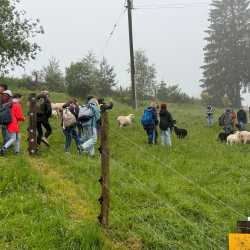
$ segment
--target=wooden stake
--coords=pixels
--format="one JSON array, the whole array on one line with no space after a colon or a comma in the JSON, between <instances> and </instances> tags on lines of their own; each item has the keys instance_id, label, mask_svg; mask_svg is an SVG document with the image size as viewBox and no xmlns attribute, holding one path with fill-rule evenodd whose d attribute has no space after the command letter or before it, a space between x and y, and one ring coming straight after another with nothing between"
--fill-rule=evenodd
<instances>
[{"instance_id":1,"label":"wooden stake","mask_svg":"<svg viewBox=\"0 0 250 250\"><path fill-rule=\"evenodd\" d=\"M28 141L29 145L28 150L30 155L34 155L37 154L37 138L36 133L37 125L36 127L37 122L36 97L36 95L35 94L31 94L29 98L29 118L28 137Z\"/></svg>"},{"instance_id":2,"label":"wooden stake","mask_svg":"<svg viewBox=\"0 0 250 250\"><path fill-rule=\"evenodd\" d=\"M109 181L110 170L109 167L109 159L110 155L109 154L108 133L109 125L108 112L104 110L102 113L101 118L102 122L101 127L101 145L100 149L101 155L101 178L100 180L102 191L99 201L101 205L101 213L99 217L98 216L99 221L103 227L108 227L109 223L109 216L110 202Z\"/></svg>"}]
</instances>

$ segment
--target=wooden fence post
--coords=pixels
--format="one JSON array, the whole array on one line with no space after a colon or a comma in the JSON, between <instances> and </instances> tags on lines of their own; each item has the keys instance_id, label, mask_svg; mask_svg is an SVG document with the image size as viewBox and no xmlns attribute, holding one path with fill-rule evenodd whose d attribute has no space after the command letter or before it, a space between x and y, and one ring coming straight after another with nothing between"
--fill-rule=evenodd
<instances>
[{"instance_id":1,"label":"wooden fence post","mask_svg":"<svg viewBox=\"0 0 250 250\"><path fill-rule=\"evenodd\" d=\"M103 227L108 227L109 221L110 198L109 183L110 174L109 163L109 156L110 158L109 151L108 137L109 123L108 112L104 109L101 114L101 136L100 134L101 144L100 150L101 156L101 175L100 182L102 190L101 195L99 201L101 205L101 213L99 217L98 216L99 221Z\"/></svg>"},{"instance_id":2,"label":"wooden fence post","mask_svg":"<svg viewBox=\"0 0 250 250\"><path fill-rule=\"evenodd\" d=\"M36 155L37 153L37 138L36 134L37 126L37 113L36 106L37 108L36 101L36 96L35 94L31 94L29 98L29 114L28 112L29 118L28 137L28 145L29 143L28 150L30 155Z\"/></svg>"}]
</instances>

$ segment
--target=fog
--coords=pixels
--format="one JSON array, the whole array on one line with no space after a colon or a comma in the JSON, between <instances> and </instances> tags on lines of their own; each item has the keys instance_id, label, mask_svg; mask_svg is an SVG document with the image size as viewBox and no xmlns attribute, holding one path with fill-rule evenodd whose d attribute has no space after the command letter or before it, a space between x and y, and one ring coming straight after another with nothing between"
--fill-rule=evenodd
<instances>
[{"instance_id":1,"label":"fog","mask_svg":"<svg viewBox=\"0 0 250 250\"><path fill-rule=\"evenodd\" d=\"M107 1L95 0L88 1L78 0L69 1L63 0L45 0L41 1L27 0L22 0L21 7L27 11L27 15L35 18L39 18L45 30L45 34L38 38L38 42L42 47L42 51L35 61L29 62L24 70L19 69L15 71L15 75L21 75L25 73L29 73L35 69L40 69L47 64L50 57L54 57L59 60L62 70L72 62L80 59L89 51L93 51L99 59L104 55L110 64L114 65L117 75L117 79L120 85L127 86L131 83L127 72L129 60L129 52L128 33L127 14L124 13L114 34L108 44L106 44L107 39L122 11L124 4L124 0L111 0ZM202 72L200 67L203 63L203 52L205 32L208 25L209 0L192 1L192 6L190 0L134 0L134 6L154 6L157 8L137 9L133 11L134 35L134 45L135 49L144 49L149 57L151 63L155 63L158 73L158 79L167 81L172 84L179 84L184 91L192 96L198 97L201 91L199 81L202 77ZM172 4L181 3L177 6Z\"/></svg>"}]
</instances>

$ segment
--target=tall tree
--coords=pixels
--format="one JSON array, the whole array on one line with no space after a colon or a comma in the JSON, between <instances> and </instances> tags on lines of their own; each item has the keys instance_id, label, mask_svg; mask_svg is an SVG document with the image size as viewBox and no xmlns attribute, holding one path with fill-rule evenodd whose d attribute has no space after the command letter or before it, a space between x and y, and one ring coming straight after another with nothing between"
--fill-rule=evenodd
<instances>
[{"instance_id":1,"label":"tall tree","mask_svg":"<svg viewBox=\"0 0 250 250\"><path fill-rule=\"evenodd\" d=\"M114 67L109 65L107 62L107 61L104 57L103 59L100 63L100 79L99 90L99 94L103 96L110 96L112 93L112 88L116 86L116 75L114 71Z\"/></svg>"},{"instance_id":2,"label":"tall tree","mask_svg":"<svg viewBox=\"0 0 250 250\"><path fill-rule=\"evenodd\" d=\"M56 91L60 92L65 90L65 82L63 74L60 68L59 61L58 62L55 58L51 58L49 61L49 64L45 67L44 67L42 71L43 77L45 79L43 79L49 90Z\"/></svg>"},{"instance_id":3,"label":"tall tree","mask_svg":"<svg viewBox=\"0 0 250 250\"><path fill-rule=\"evenodd\" d=\"M83 98L91 94L98 94L98 90L99 78L100 74L96 64L97 64L97 61L95 57L92 53L89 53L88 55L84 57L81 61L76 63L72 63L70 67L66 69L66 76L65 78L68 91L69 94L77 97L81 97Z\"/></svg>"},{"instance_id":4,"label":"tall tree","mask_svg":"<svg viewBox=\"0 0 250 250\"><path fill-rule=\"evenodd\" d=\"M155 67L154 65L149 63L149 60L145 53L145 51L141 50L137 50L135 53L135 78L136 86L137 96L140 101L142 101L147 97L153 97L155 96L156 82L156 76L157 72Z\"/></svg>"},{"instance_id":5,"label":"tall tree","mask_svg":"<svg viewBox=\"0 0 250 250\"><path fill-rule=\"evenodd\" d=\"M19 66L23 67L27 60L34 59L40 49L39 45L35 42L32 42L31 38L33 38L38 34L43 33L43 28L39 24L39 20L32 20L26 17L25 11L21 10L17 7L18 0L0 0L0 73L8 72L9 68L14 68L14 66Z\"/></svg>"},{"instance_id":6,"label":"tall tree","mask_svg":"<svg viewBox=\"0 0 250 250\"><path fill-rule=\"evenodd\" d=\"M214 104L222 105L224 95L228 96L234 106L238 108L241 104L241 93L242 89L247 89L250 85L250 76L249 72L250 62L250 55L249 51L250 39L250 19L249 0L213 0L209 20L210 24L208 29L206 32L208 35L206 39L207 44L204 49L205 53L204 57L205 65L202 67L204 71L204 77L202 86L212 98Z\"/></svg>"}]
</instances>

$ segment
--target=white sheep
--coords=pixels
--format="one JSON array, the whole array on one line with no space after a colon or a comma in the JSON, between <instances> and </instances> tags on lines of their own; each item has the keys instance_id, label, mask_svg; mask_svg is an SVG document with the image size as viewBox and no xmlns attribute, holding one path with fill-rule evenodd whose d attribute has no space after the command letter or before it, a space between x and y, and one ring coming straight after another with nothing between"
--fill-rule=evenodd
<instances>
[{"instance_id":1,"label":"white sheep","mask_svg":"<svg viewBox=\"0 0 250 250\"><path fill-rule=\"evenodd\" d=\"M248 144L246 143L250 142L250 132L246 131L241 131L240 134L240 139L243 144Z\"/></svg>"},{"instance_id":2,"label":"white sheep","mask_svg":"<svg viewBox=\"0 0 250 250\"><path fill-rule=\"evenodd\" d=\"M53 116L58 116L56 117L60 118L61 113L63 109L63 106L66 104L64 103L51 103L52 113Z\"/></svg>"},{"instance_id":3,"label":"white sheep","mask_svg":"<svg viewBox=\"0 0 250 250\"><path fill-rule=\"evenodd\" d=\"M241 142L240 136L240 132L236 132L235 134L232 134L227 137L227 144L233 145L234 144L240 144Z\"/></svg>"},{"instance_id":4,"label":"white sheep","mask_svg":"<svg viewBox=\"0 0 250 250\"><path fill-rule=\"evenodd\" d=\"M131 125L135 116L134 114L130 114L127 116L119 116L117 119L118 123L120 127L121 128L125 126Z\"/></svg>"}]
</instances>

